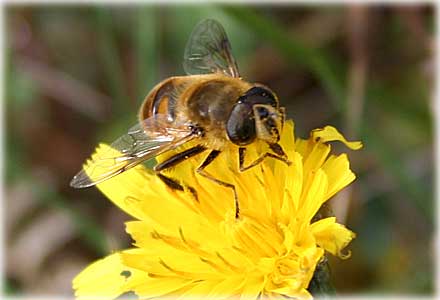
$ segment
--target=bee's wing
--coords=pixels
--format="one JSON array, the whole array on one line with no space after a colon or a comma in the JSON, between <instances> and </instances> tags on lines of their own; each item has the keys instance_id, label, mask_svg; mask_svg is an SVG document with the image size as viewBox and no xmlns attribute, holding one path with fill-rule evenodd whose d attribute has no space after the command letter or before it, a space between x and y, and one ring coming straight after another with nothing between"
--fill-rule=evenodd
<instances>
[{"instance_id":1,"label":"bee's wing","mask_svg":"<svg viewBox=\"0 0 440 300\"><path fill-rule=\"evenodd\" d=\"M186 73L190 75L201 74L217 73L219 72L232 77L240 77L237 64L232 54L230 44L224 29L221 24L214 20L211 19L207 19L200 22L194 29L186 46L183 65Z\"/></svg>"},{"instance_id":2,"label":"bee's wing","mask_svg":"<svg viewBox=\"0 0 440 300\"><path fill-rule=\"evenodd\" d=\"M112 149L99 155L95 154L82 170L73 178L70 184L72 187L81 188L92 186L119 174L133 167L146 160L156 156L166 151L173 149L182 144L192 139L196 136L188 125L176 126L172 126L167 120L165 116L159 115L145 120L143 122L133 127L124 135L119 138L110 146Z\"/></svg>"}]
</instances>

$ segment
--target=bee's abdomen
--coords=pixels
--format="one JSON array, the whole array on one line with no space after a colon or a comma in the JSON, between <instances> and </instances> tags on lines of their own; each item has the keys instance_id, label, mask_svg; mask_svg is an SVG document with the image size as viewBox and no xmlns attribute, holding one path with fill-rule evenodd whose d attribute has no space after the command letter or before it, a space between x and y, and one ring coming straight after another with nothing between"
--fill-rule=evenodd
<instances>
[{"instance_id":1,"label":"bee's abdomen","mask_svg":"<svg viewBox=\"0 0 440 300\"><path fill-rule=\"evenodd\" d=\"M164 81L159 84L149 93L140 109L139 116L141 121L153 116L160 114L161 115L165 115L171 123L176 117L177 94L176 89L178 88L176 80L177 79L172 77Z\"/></svg>"}]
</instances>

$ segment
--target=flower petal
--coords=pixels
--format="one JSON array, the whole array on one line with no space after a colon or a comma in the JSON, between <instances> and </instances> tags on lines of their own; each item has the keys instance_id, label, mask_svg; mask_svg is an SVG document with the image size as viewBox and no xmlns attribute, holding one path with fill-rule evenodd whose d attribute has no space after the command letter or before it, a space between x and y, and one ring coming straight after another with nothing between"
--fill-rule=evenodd
<instances>
[{"instance_id":1,"label":"flower petal","mask_svg":"<svg viewBox=\"0 0 440 300\"><path fill-rule=\"evenodd\" d=\"M304 174L309 174L314 172L319 168L320 168L325 161L327 157L330 152L331 148L330 146L322 143L315 143L311 151L308 155L304 157L304 164L303 168L304 170Z\"/></svg>"},{"instance_id":2,"label":"flower petal","mask_svg":"<svg viewBox=\"0 0 440 300\"><path fill-rule=\"evenodd\" d=\"M293 299L309 300L313 299L312 295L304 288L293 288L288 286L282 288L271 290L275 294L286 296ZM281 297L277 297L276 300L277 298L279 299Z\"/></svg>"},{"instance_id":3,"label":"flower petal","mask_svg":"<svg viewBox=\"0 0 440 300\"><path fill-rule=\"evenodd\" d=\"M133 289L137 296L144 298L160 297L184 288L193 283L193 280L177 277L158 277L160 278L149 277L146 275L143 281L140 285L134 287Z\"/></svg>"},{"instance_id":4,"label":"flower petal","mask_svg":"<svg viewBox=\"0 0 440 300\"><path fill-rule=\"evenodd\" d=\"M293 152L295 149L294 127L294 122L291 120L287 120L284 125L280 139L279 143L282 147L286 153L291 152Z\"/></svg>"},{"instance_id":5,"label":"flower petal","mask_svg":"<svg viewBox=\"0 0 440 300\"><path fill-rule=\"evenodd\" d=\"M307 140L298 138L295 142L295 151L301 155L304 159L308 156L313 147L314 143L310 140Z\"/></svg>"},{"instance_id":6,"label":"flower petal","mask_svg":"<svg viewBox=\"0 0 440 300\"><path fill-rule=\"evenodd\" d=\"M313 130L311 133L311 138L316 142L320 142L324 143L332 141L340 141L345 144L345 145L351 149L356 150L360 149L363 145L360 141L348 142L338 130L332 126L325 126L325 127L321 129L321 128Z\"/></svg>"},{"instance_id":7,"label":"flower petal","mask_svg":"<svg viewBox=\"0 0 440 300\"><path fill-rule=\"evenodd\" d=\"M300 203L301 202L302 206L300 207L298 217L303 221L303 225L307 224L316 213L319 209L325 200L324 196L325 196L327 192L328 182L326 175L322 169L318 169L317 171L312 173L308 174L302 194Z\"/></svg>"},{"instance_id":8,"label":"flower petal","mask_svg":"<svg viewBox=\"0 0 440 300\"><path fill-rule=\"evenodd\" d=\"M143 272L124 266L120 258L120 253L115 253L95 262L90 265L74 278L72 283L77 299L89 299L98 297L104 299L113 299L130 290L131 285L140 278L147 275Z\"/></svg>"},{"instance_id":9,"label":"flower petal","mask_svg":"<svg viewBox=\"0 0 440 300\"><path fill-rule=\"evenodd\" d=\"M266 282L265 278L261 276L253 277L255 276L248 276L245 283L243 289L240 294L240 300L257 299L257 296L261 293L262 293L264 286Z\"/></svg>"},{"instance_id":10,"label":"flower petal","mask_svg":"<svg viewBox=\"0 0 440 300\"><path fill-rule=\"evenodd\" d=\"M297 212L300 205L300 199L302 191L303 185L303 175L304 177L302 156L299 153L295 152L290 157L292 165L284 169L286 171L283 173L279 172L277 176L281 176L285 177L285 180L283 190L283 196L284 198L281 211L286 225L291 219L296 217Z\"/></svg>"},{"instance_id":11,"label":"flower petal","mask_svg":"<svg viewBox=\"0 0 440 300\"><path fill-rule=\"evenodd\" d=\"M214 256L202 257L191 252L184 251L170 247L165 245L165 246L149 249L143 249L138 253L126 254L120 255L124 265L141 270L160 277L178 277L199 280L218 280L234 273L227 266L223 265L216 261Z\"/></svg>"},{"instance_id":12,"label":"flower petal","mask_svg":"<svg viewBox=\"0 0 440 300\"><path fill-rule=\"evenodd\" d=\"M242 287L246 278L243 276L232 276L226 278L222 281L215 285L211 291L206 297L208 299L222 299L229 298L236 294Z\"/></svg>"},{"instance_id":13,"label":"flower petal","mask_svg":"<svg viewBox=\"0 0 440 300\"><path fill-rule=\"evenodd\" d=\"M330 156L328 160L324 164L322 168L326 174L329 181L328 189L325 198L328 199L346 186L350 184L356 177L354 173L350 170L349 166L349 162L346 154L342 154L338 156Z\"/></svg>"},{"instance_id":14,"label":"flower petal","mask_svg":"<svg viewBox=\"0 0 440 300\"><path fill-rule=\"evenodd\" d=\"M341 252L350 242L355 237L355 233L351 231L344 226L340 224L336 223L336 217L330 217L328 218L322 219L316 222L311 225L311 229L316 239L317 244L324 249L334 255L336 255L342 258L348 258L350 254L344 254Z\"/></svg>"},{"instance_id":15,"label":"flower petal","mask_svg":"<svg viewBox=\"0 0 440 300\"><path fill-rule=\"evenodd\" d=\"M218 281L205 280L201 281L200 281L195 284L189 289L182 293L178 296L172 298L179 299L188 299L192 300L195 299L204 298L213 290L214 290L218 283Z\"/></svg>"},{"instance_id":16,"label":"flower petal","mask_svg":"<svg viewBox=\"0 0 440 300\"><path fill-rule=\"evenodd\" d=\"M196 255L202 255L215 249L220 249L229 246L228 242L220 230L216 230L211 226L201 223L196 223L192 226L183 226L175 231L164 230L154 222L140 221L132 221L126 223L126 230L136 242L136 246L144 249L152 248L159 249L163 247L170 247L187 251L192 252ZM206 236L212 237L207 240Z\"/></svg>"}]
</instances>

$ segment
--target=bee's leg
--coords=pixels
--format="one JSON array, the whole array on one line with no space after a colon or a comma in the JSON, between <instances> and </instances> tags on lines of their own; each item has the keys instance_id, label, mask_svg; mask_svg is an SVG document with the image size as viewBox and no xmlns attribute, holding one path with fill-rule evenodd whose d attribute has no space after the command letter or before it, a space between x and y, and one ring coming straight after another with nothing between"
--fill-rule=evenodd
<instances>
[{"instance_id":1,"label":"bee's leg","mask_svg":"<svg viewBox=\"0 0 440 300\"><path fill-rule=\"evenodd\" d=\"M191 157L201 153L207 149L207 148L201 145L198 145L193 147L182 152L176 154L172 156L166 160L160 163L153 168L159 178L169 187L172 189L182 191L184 190L184 187L176 180L166 176L160 172L171 167L175 166L180 163ZM197 200L198 202L197 194L195 190L191 187L188 188Z\"/></svg>"},{"instance_id":2,"label":"bee's leg","mask_svg":"<svg viewBox=\"0 0 440 300\"><path fill-rule=\"evenodd\" d=\"M292 163L287 159L287 156L282 148L279 144L275 143L273 144L269 144L269 145L271 149L275 154L266 152L264 154L247 166L244 166L244 161L246 150L246 148L242 147L239 148L239 168L240 172L242 172L252 168L261 163L266 157L270 157L281 161L289 165Z\"/></svg>"},{"instance_id":3,"label":"bee's leg","mask_svg":"<svg viewBox=\"0 0 440 300\"><path fill-rule=\"evenodd\" d=\"M238 197L235 187L233 184L222 181L216 178L210 174L205 171L204 169L216 159L221 152L221 151L216 150L212 150L210 153L203 162L196 170L200 175L218 184L232 189L234 194L235 208L235 218L238 219L239 217L240 210L239 206Z\"/></svg>"}]
</instances>

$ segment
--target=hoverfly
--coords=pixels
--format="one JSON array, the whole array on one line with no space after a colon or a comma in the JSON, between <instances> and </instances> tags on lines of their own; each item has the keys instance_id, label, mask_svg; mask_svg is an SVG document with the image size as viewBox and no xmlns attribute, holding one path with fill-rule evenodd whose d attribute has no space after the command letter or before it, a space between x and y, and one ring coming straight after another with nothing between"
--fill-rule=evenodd
<instances>
[{"instance_id":1,"label":"hoverfly","mask_svg":"<svg viewBox=\"0 0 440 300\"><path fill-rule=\"evenodd\" d=\"M240 76L236 62L231 52L231 47L223 26L215 20L208 19L200 22L193 31L187 44L184 55L184 69L188 76L170 77L157 84L146 97L139 111L139 123L110 146L121 153L118 157L102 155L92 161L72 179L71 186L77 188L89 187L113 177L147 160L190 141L197 140L197 145L172 156L154 167L156 174L169 188L184 191L184 186L177 180L164 175L162 171L174 166L193 156L210 151L196 171L197 173L219 184L232 189L234 193L236 217L239 218L239 206L235 185L220 180L206 172L205 168L216 159L229 142L238 146L239 170L243 172L257 165L268 156L290 164L282 148L278 143L284 122L285 110L279 104L277 96L267 87L261 84L245 82ZM268 144L272 152L265 153L249 165L244 165L246 146L260 139ZM94 172L96 167L107 172ZM191 187L186 187L191 191L197 196Z\"/></svg>"}]
</instances>

